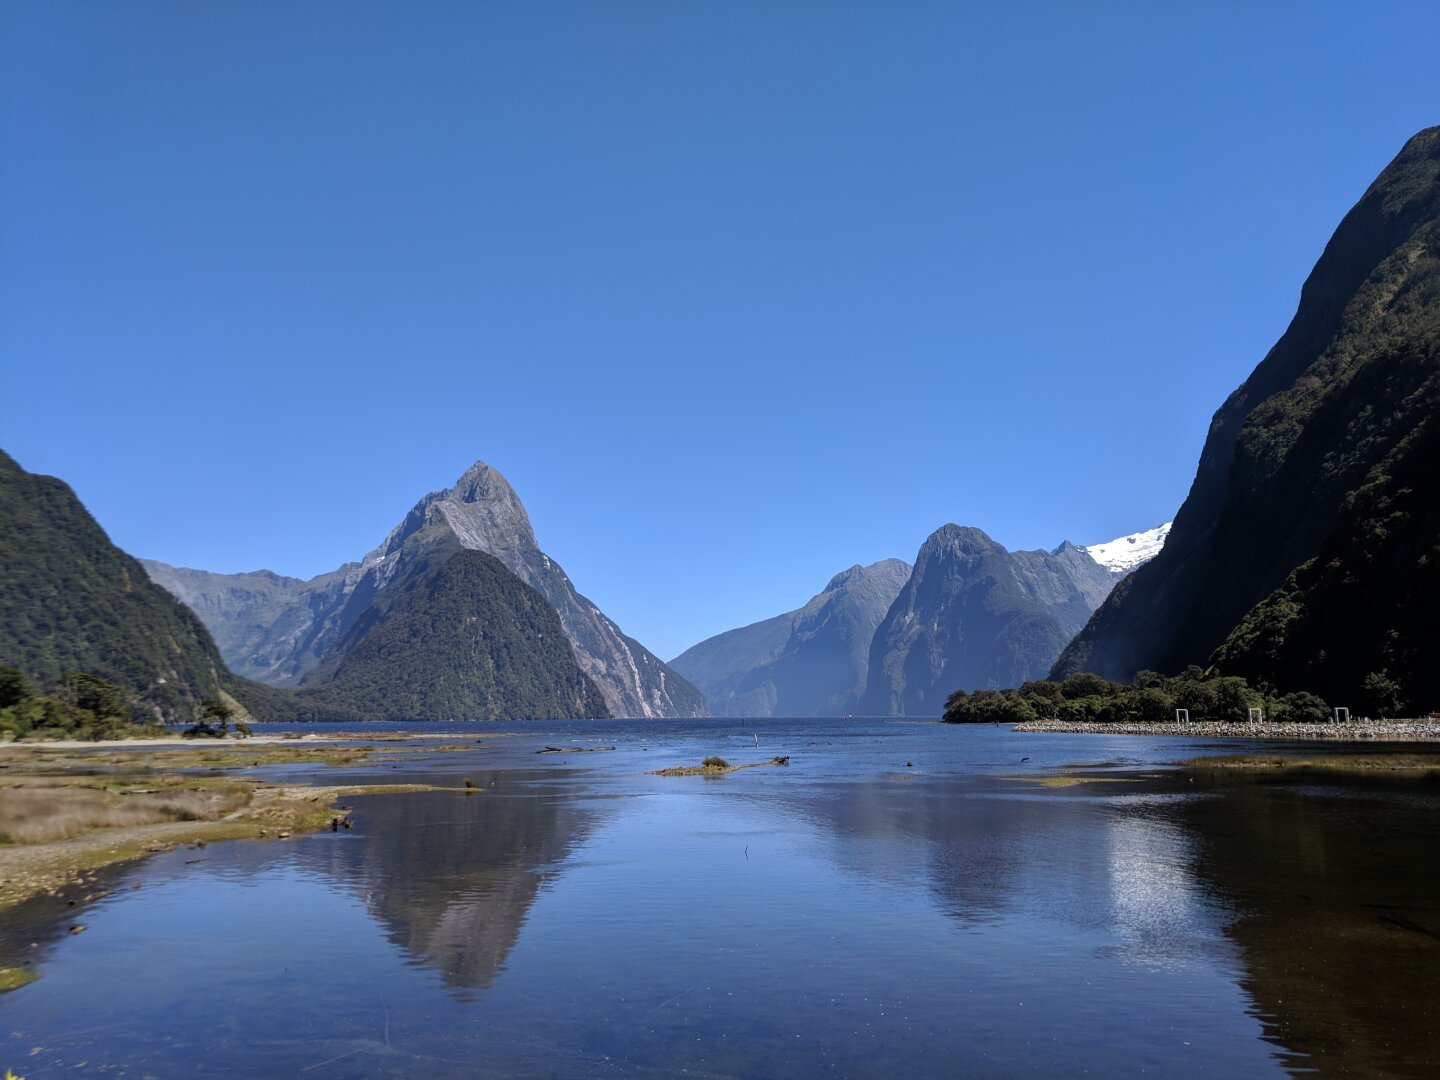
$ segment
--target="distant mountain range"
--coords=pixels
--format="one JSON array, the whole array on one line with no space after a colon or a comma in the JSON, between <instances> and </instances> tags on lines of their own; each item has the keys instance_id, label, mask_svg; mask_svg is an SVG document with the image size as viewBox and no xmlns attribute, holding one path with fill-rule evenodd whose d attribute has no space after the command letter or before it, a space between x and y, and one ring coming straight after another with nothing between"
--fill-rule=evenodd
<instances>
[{"instance_id":1,"label":"distant mountain range","mask_svg":"<svg viewBox=\"0 0 1440 1080\"><path fill-rule=\"evenodd\" d=\"M424 650L417 646L422 635L413 574L434 572L458 552L482 552L540 595L552 610L580 672L592 683L602 706L586 705L583 715L654 717L707 715L701 692L620 629L575 589L562 569L540 549L524 506L502 474L478 461L450 488L424 496L378 547L361 560L305 582L264 571L233 575L178 568L148 560L143 563L152 578L190 606L211 629L228 664L239 673L274 686L300 686L307 691L330 686L324 697L339 695L339 684L390 688L412 668L396 662L394 651L373 648L374 634L397 635L394 619L405 618L406 638L414 649L410 664L434 667L435 657L455 648L454 665L464 667L470 648L459 625L426 629ZM438 583L450 590L484 581L511 596L493 569L469 559L464 575L455 570L420 590L424 593ZM573 702L591 701L587 693L564 679L536 700L552 704L551 691L577 695ZM558 661L558 655L532 665L527 680ZM471 598L477 608L493 593L488 590ZM361 671L383 663L389 674L382 680L378 670ZM396 701L417 701L412 693L399 691ZM510 677L518 677L519 666L503 665ZM358 697L346 692L346 703L360 704ZM527 650L540 647L537 636Z\"/></svg>"},{"instance_id":2,"label":"distant mountain range","mask_svg":"<svg viewBox=\"0 0 1440 1080\"><path fill-rule=\"evenodd\" d=\"M1440 609L1440 247L1440 126L1415 135L1343 219L1302 289L1298 308L1285 334L1214 416L1194 481L1162 552L1120 584L1059 659L1056 677L1085 670L1123 681L1146 669L1174 673L1189 665L1209 666L1287 691L1306 690L1375 714L1415 713L1440 707L1437 614Z\"/></svg>"},{"instance_id":3,"label":"distant mountain range","mask_svg":"<svg viewBox=\"0 0 1440 1080\"><path fill-rule=\"evenodd\" d=\"M1028 679L1044 677L1066 644L1108 594L1115 580L1111 571L1067 541L1053 551L1009 551L978 529L947 525L928 538L916 558L915 568L872 640L867 687L858 707L866 715L939 715L952 691L1012 687Z\"/></svg>"},{"instance_id":4,"label":"distant mountain range","mask_svg":"<svg viewBox=\"0 0 1440 1080\"><path fill-rule=\"evenodd\" d=\"M1215 414L1191 490L1173 523L1086 548L1010 552L978 529L946 524L923 543L913 567L896 559L843 571L802 607L699 643L667 665L619 630L540 548L523 505L500 473L477 462L450 488L424 496L370 555L306 582L264 571L227 575L138 562L115 547L62 481L29 473L0 452L0 661L47 687L74 670L93 673L125 687L141 715L188 720L202 697L230 697L264 718L659 717L706 715L705 690L719 713L938 715L948 694L1088 671L1125 682L1147 668L1171 674L1195 664L1283 691L1308 690L1372 713L1421 712L1440 706L1436 611L1440 605L1440 127L1418 133L1344 218L1304 286L1294 319L1275 347Z\"/></svg>"},{"instance_id":5,"label":"distant mountain range","mask_svg":"<svg viewBox=\"0 0 1440 1080\"><path fill-rule=\"evenodd\" d=\"M855 711L866 684L871 639L910 574L912 566L896 558L865 566L856 565L832 578L822 591L796 610L707 639L672 660L671 665L704 691L713 713L724 716L768 716L847 715Z\"/></svg>"},{"instance_id":6,"label":"distant mountain range","mask_svg":"<svg viewBox=\"0 0 1440 1080\"><path fill-rule=\"evenodd\" d=\"M938 715L951 690L1014 686L1025 679L1043 677L1066 644L1112 590L1116 580L1155 554L1164 543L1168 525L1084 549L1065 542L1053 551L1010 552L978 530L948 524L925 541L914 566L896 559L844 571L800 609L714 636L685 651L670 662L705 693L716 715Z\"/></svg>"}]
</instances>

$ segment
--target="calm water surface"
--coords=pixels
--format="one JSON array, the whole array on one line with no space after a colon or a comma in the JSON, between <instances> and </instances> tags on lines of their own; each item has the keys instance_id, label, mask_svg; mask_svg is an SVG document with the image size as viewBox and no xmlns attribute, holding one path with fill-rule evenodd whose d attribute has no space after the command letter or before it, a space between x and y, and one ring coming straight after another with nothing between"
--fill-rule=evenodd
<instances>
[{"instance_id":1,"label":"calm water surface","mask_svg":"<svg viewBox=\"0 0 1440 1080\"><path fill-rule=\"evenodd\" d=\"M902 721L761 720L505 726L513 734L465 750L342 769L257 769L270 778L438 783L445 791L354 798L354 829L283 841L238 842L177 850L110 873L111 895L77 911L32 905L0 926L1 963L36 961L40 981L0 998L0 1061L32 1079L75 1072L133 1076L1005 1076L1025 1073L1121 1075L1435 1075L1440 1066L1440 886L1434 838L1440 789L1412 780L1323 781L1165 770L1157 764L1251 747L1168 738L1039 736ZM738 763L790 754L791 765L708 779L646 775L714 752ZM1080 763L1099 781L1065 788L1040 784L1053 769ZM615 752L537 756L538 747L615 744ZM453 725L458 742L498 729Z\"/></svg>"}]
</instances>

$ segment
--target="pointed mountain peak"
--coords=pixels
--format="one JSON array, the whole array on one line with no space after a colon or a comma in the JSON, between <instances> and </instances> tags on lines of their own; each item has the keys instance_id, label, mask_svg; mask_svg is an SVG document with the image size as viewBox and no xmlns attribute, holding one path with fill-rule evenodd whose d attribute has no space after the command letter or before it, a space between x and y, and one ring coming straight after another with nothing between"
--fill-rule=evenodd
<instances>
[{"instance_id":1,"label":"pointed mountain peak","mask_svg":"<svg viewBox=\"0 0 1440 1080\"><path fill-rule=\"evenodd\" d=\"M511 485L500 472L482 460L477 460L461 474L453 486L444 493L444 497L457 502L468 503L496 500L519 501Z\"/></svg>"},{"instance_id":2,"label":"pointed mountain peak","mask_svg":"<svg viewBox=\"0 0 1440 1080\"><path fill-rule=\"evenodd\" d=\"M495 555L517 572L525 554L538 552L539 548L528 514L514 489L501 473L483 461L477 460L460 476L452 487L429 498L464 547Z\"/></svg>"}]
</instances>

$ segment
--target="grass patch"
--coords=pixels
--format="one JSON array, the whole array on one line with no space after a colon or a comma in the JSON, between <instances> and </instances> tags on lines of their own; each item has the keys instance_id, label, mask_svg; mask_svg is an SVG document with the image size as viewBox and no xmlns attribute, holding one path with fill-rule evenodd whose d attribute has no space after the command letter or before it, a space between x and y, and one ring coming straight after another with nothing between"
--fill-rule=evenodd
<instances>
[{"instance_id":1,"label":"grass patch","mask_svg":"<svg viewBox=\"0 0 1440 1080\"><path fill-rule=\"evenodd\" d=\"M246 838L284 839L325 828L345 813L332 807L345 796L436 789L429 785L364 784L344 786L277 785L227 771L262 764L322 761L327 764L366 758L372 748L282 747L215 749L211 747L155 748L118 752L9 747L0 750L0 909L44 893L56 896L83 883L85 872L187 844ZM192 769L227 769L224 775L195 775Z\"/></svg>"},{"instance_id":2,"label":"grass patch","mask_svg":"<svg viewBox=\"0 0 1440 1080\"><path fill-rule=\"evenodd\" d=\"M61 840L100 829L180 821L213 821L242 807L250 801L251 791L239 785L186 787L162 786L128 796L123 790L109 790L99 787L44 784L33 787L17 785L0 789L0 844L35 844Z\"/></svg>"},{"instance_id":3,"label":"grass patch","mask_svg":"<svg viewBox=\"0 0 1440 1080\"><path fill-rule=\"evenodd\" d=\"M18 989L36 980L38 976L32 969L16 967L0 967L0 994Z\"/></svg>"},{"instance_id":4,"label":"grass patch","mask_svg":"<svg viewBox=\"0 0 1440 1080\"><path fill-rule=\"evenodd\" d=\"M649 775L670 776L720 776L746 769L761 767L788 766L789 756L778 756L767 762L732 765L720 757L706 757L699 766L679 766L651 771Z\"/></svg>"},{"instance_id":5,"label":"grass patch","mask_svg":"<svg viewBox=\"0 0 1440 1080\"><path fill-rule=\"evenodd\" d=\"M1407 753L1359 753L1312 755L1287 755L1267 754L1229 755L1199 758L1182 762L1183 766L1199 769L1233 769L1255 771L1314 771L1355 773L1395 772L1440 773L1440 753L1426 752Z\"/></svg>"},{"instance_id":6,"label":"grass patch","mask_svg":"<svg viewBox=\"0 0 1440 1080\"><path fill-rule=\"evenodd\" d=\"M1144 779L1140 777L1104 777L1061 775L1008 775L1000 778L1007 780L1028 783L1047 788L1064 788L1093 783L1132 783Z\"/></svg>"}]
</instances>

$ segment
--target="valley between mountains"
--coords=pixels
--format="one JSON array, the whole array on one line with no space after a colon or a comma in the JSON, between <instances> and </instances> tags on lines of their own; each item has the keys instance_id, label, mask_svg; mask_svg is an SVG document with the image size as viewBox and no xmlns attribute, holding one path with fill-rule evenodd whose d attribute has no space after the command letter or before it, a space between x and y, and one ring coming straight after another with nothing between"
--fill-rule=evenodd
<instances>
[{"instance_id":1,"label":"valley between mountains","mask_svg":"<svg viewBox=\"0 0 1440 1080\"><path fill-rule=\"evenodd\" d=\"M1440 593L1440 127L1416 133L1343 219L1304 285L1296 313L1278 343L1216 412L1190 492L1171 523L1092 546L1010 552L977 527L946 524L922 542L912 563L894 558L841 571L799 607L701 641L667 663L628 635L585 596L540 545L521 499L498 470L477 461L450 486L421 497L371 552L305 582L268 572L221 574L136 559L116 547L66 484L0 455L0 668L0 718L14 733L67 728L78 715L189 722L204 700L272 720L400 720L817 715L940 716L953 693L1015 689L1031 681L1092 675L1127 684L1147 677L1243 678L1266 694L1305 693L1373 716L1421 715L1440 707L1435 618Z\"/></svg>"}]
</instances>

